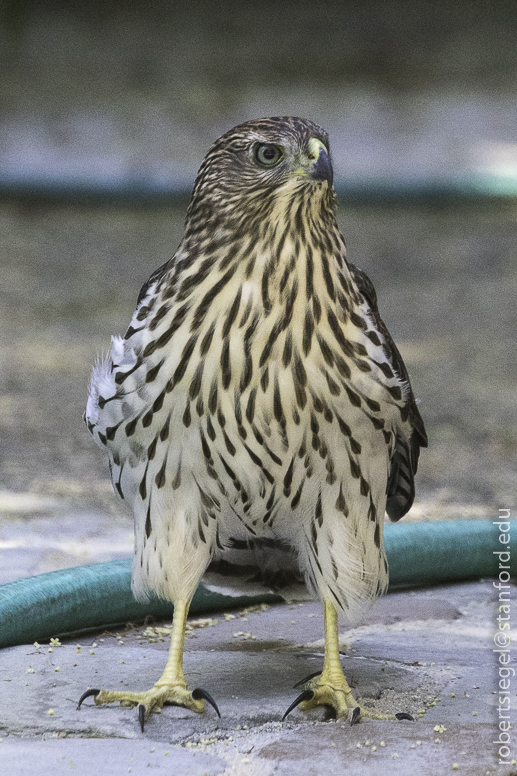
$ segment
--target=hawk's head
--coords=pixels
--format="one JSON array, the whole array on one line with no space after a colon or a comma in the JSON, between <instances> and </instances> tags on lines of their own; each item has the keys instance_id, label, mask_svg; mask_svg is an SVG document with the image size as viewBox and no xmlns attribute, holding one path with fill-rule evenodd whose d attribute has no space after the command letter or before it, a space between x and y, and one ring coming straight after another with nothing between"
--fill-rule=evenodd
<instances>
[{"instance_id":1,"label":"hawk's head","mask_svg":"<svg viewBox=\"0 0 517 776\"><path fill-rule=\"evenodd\" d=\"M209 150L200 168L193 192L188 217L202 220L208 218L240 220L239 216L271 215L271 209L291 204L294 196L313 197L332 209L334 204L333 177L328 135L322 128L308 120L292 117L274 117L245 122L235 127L220 137Z\"/></svg>"}]
</instances>

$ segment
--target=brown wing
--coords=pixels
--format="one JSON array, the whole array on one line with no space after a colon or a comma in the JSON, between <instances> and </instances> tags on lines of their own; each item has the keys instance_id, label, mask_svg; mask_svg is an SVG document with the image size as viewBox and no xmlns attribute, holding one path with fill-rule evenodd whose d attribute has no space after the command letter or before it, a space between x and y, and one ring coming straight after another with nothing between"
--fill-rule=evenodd
<instances>
[{"instance_id":1,"label":"brown wing","mask_svg":"<svg viewBox=\"0 0 517 776\"><path fill-rule=\"evenodd\" d=\"M360 292L371 308L371 314L377 329L383 337L385 354L397 375L407 383L409 389L406 402L407 418L411 426L411 432L409 437L404 434L397 435L395 448L391 460L390 472L387 489L387 503L386 510L391 520L396 521L405 515L411 507L415 496L414 476L417 470L420 448L427 447L428 441L423 422L417 406L403 359L379 313L376 294L373 284L367 275L353 264L348 263L353 278Z\"/></svg>"}]
</instances>

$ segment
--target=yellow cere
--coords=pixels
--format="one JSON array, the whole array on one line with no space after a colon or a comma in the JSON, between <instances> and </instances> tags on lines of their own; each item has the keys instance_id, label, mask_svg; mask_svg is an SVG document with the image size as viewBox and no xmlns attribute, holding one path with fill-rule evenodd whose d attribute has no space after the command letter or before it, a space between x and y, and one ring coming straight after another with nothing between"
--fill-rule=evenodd
<instances>
[{"instance_id":1,"label":"yellow cere","mask_svg":"<svg viewBox=\"0 0 517 776\"><path fill-rule=\"evenodd\" d=\"M311 155L314 159L318 158L321 150L323 150L325 154L328 154L328 150L323 142L315 138L310 138L308 145Z\"/></svg>"}]
</instances>

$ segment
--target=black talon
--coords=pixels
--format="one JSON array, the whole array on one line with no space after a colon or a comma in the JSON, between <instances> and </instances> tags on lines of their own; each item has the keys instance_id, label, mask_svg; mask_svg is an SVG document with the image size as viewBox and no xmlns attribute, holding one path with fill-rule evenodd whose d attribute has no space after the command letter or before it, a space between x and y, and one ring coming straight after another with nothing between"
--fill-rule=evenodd
<instances>
[{"instance_id":1,"label":"black talon","mask_svg":"<svg viewBox=\"0 0 517 776\"><path fill-rule=\"evenodd\" d=\"M92 696L96 696L100 693L100 689L90 689L84 692L79 700L78 705L76 710L79 710L83 701L87 698Z\"/></svg>"},{"instance_id":2,"label":"black talon","mask_svg":"<svg viewBox=\"0 0 517 776\"><path fill-rule=\"evenodd\" d=\"M312 673L301 680L294 685L293 688L295 688L304 684L317 676L321 674L321 670L316 672Z\"/></svg>"},{"instance_id":3,"label":"black talon","mask_svg":"<svg viewBox=\"0 0 517 776\"><path fill-rule=\"evenodd\" d=\"M142 734L144 732L145 718L145 706L139 703L138 708L138 716Z\"/></svg>"},{"instance_id":4,"label":"black talon","mask_svg":"<svg viewBox=\"0 0 517 776\"><path fill-rule=\"evenodd\" d=\"M204 699L213 707L220 718L221 718L220 712L216 703L212 697L207 691L201 688L197 688L192 691L192 696L195 700Z\"/></svg>"},{"instance_id":5,"label":"black talon","mask_svg":"<svg viewBox=\"0 0 517 776\"><path fill-rule=\"evenodd\" d=\"M407 720L414 721L414 720L413 716L408 713L403 712L405 713L396 713L395 716L397 720Z\"/></svg>"},{"instance_id":6,"label":"black talon","mask_svg":"<svg viewBox=\"0 0 517 776\"><path fill-rule=\"evenodd\" d=\"M314 696L314 692L311 690L304 690L291 704L283 716L282 721L284 721L294 708L295 708L302 702L311 700Z\"/></svg>"},{"instance_id":7,"label":"black talon","mask_svg":"<svg viewBox=\"0 0 517 776\"><path fill-rule=\"evenodd\" d=\"M361 712L360 707L355 707L353 710L351 717L351 726L355 724L358 720L360 716Z\"/></svg>"}]
</instances>

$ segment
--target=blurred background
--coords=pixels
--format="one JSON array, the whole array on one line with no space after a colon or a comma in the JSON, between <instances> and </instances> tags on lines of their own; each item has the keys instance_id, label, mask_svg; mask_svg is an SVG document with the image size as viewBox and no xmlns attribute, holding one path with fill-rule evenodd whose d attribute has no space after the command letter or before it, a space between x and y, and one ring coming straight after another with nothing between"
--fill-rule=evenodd
<instances>
[{"instance_id":1,"label":"blurred background","mask_svg":"<svg viewBox=\"0 0 517 776\"><path fill-rule=\"evenodd\" d=\"M407 0L319 2L148 2L0 0L0 340L0 582L58 568L132 554L132 519L112 492L106 462L82 423L91 363L109 347L109 335L123 333L133 312L139 288L155 268L171 257L181 238L188 195L204 153L218 135L243 120L273 115L301 115L329 130L340 202L339 219L352 261L368 272L377 288L381 312L405 357L429 435L429 449L421 454L416 503L408 519L496 518L497 509L514 505L517 429L515 336L517 301L517 5L513 3Z\"/></svg>"}]
</instances>

